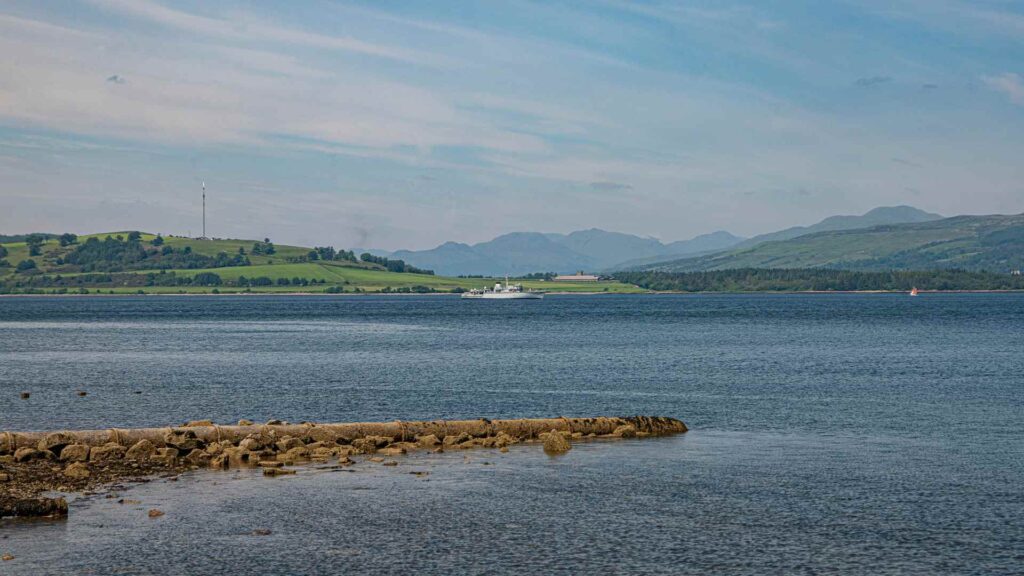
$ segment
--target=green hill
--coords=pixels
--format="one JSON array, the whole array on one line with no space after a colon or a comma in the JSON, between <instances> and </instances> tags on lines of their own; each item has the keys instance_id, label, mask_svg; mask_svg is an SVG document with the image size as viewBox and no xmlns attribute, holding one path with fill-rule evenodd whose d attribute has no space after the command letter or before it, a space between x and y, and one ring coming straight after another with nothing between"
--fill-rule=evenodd
<instances>
[{"instance_id":1,"label":"green hill","mask_svg":"<svg viewBox=\"0 0 1024 576\"><path fill-rule=\"evenodd\" d=\"M923 222L887 225L859 229L819 232L781 241L765 242L752 247L737 249L705 256L658 263L644 269L671 272L752 268L827 268L870 271L892 270L958 269L1004 273L1024 268L1024 214L1018 215L962 216Z\"/></svg>"},{"instance_id":2,"label":"green hill","mask_svg":"<svg viewBox=\"0 0 1024 576\"><path fill-rule=\"evenodd\" d=\"M491 285L495 280L487 278L454 278L438 276L383 259L360 260L350 253L275 244L256 240L161 237L145 233L113 232L81 236L62 246L58 237L39 238L36 255L30 255L30 246L24 241L1 244L7 253L0 264L0 293L127 293L280 292L338 293L343 292L456 292ZM619 282L550 284L540 281L522 281L527 288L563 291L631 292L640 291L637 287Z\"/></svg>"}]
</instances>

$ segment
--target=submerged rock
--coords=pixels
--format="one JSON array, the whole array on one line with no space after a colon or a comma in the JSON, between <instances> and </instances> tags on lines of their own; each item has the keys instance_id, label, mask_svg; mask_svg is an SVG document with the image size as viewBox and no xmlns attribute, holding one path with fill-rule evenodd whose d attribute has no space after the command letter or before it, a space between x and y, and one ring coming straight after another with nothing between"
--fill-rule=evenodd
<instances>
[{"instance_id":1,"label":"submerged rock","mask_svg":"<svg viewBox=\"0 0 1024 576\"><path fill-rule=\"evenodd\" d=\"M152 509L148 511L148 517L153 518L161 517L162 516L166 514L162 511L158 509Z\"/></svg>"}]
</instances>

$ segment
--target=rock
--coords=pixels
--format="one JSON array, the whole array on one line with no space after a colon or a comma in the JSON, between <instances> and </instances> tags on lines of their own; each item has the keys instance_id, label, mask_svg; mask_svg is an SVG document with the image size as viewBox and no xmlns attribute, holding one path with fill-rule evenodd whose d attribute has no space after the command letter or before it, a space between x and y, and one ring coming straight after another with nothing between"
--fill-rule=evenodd
<instances>
[{"instance_id":1,"label":"rock","mask_svg":"<svg viewBox=\"0 0 1024 576\"><path fill-rule=\"evenodd\" d=\"M256 529L252 531L252 535L259 536L267 536L272 534L272 531L268 529Z\"/></svg>"},{"instance_id":2,"label":"rock","mask_svg":"<svg viewBox=\"0 0 1024 576\"><path fill-rule=\"evenodd\" d=\"M346 455L339 456L338 463L339 464L346 465L350 464L354 464L354 461Z\"/></svg>"},{"instance_id":3,"label":"rock","mask_svg":"<svg viewBox=\"0 0 1024 576\"><path fill-rule=\"evenodd\" d=\"M166 514L162 511L158 509L150 509L148 512L148 517L151 518L155 518L160 517L165 515Z\"/></svg>"},{"instance_id":4,"label":"rock","mask_svg":"<svg viewBox=\"0 0 1024 576\"><path fill-rule=\"evenodd\" d=\"M285 456L292 460L296 460L307 459L310 457L310 453L309 449L303 446L290 449L285 454Z\"/></svg>"},{"instance_id":5,"label":"rock","mask_svg":"<svg viewBox=\"0 0 1024 576\"><path fill-rule=\"evenodd\" d=\"M429 435L417 437L417 444L424 448L432 448L442 443L440 441L435 434L429 434Z\"/></svg>"},{"instance_id":6,"label":"rock","mask_svg":"<svg viewBox=\"0 0 1024 576\"><path fill-rule=\"evenodd\" d=\"M164 435L164 441L168 446L176 448L183 451L189 451L199 447L201 443L194 431L190 430L176 429L168 432Z\"/></svg>"},{"instance_id":7,"label":"rock","mask_svg":"<svg viewBox=\"0 0 1024 576\"><path fill-rule=\"evenodd\" d=\"M263 468L263 476L271 476L292 475L296 474L296 470L281 468Z\"/></svg>"},{"instance_id":8,"label":"rock","mask_svg":"<svg viewBox=\"0 0 1024 576\"><path fill-rule=\"evenodd\" d=\"M546 453L551 454L558 454L567 452L571 449L571 445L565 437L556 430L553 430L549 433L542 435L543 441L543 448Z\"/></svg>"},{"instance_id":9,"label":"rock","mask_svg":"<svg viewBox=\"0 0 1024 576\"><path fill-rule=\"evenodd\" d=\"M62 449L68 445L76 443L77 439L73 434L66 432L55 432L45 435L37 444L37 448L42 451L47 450L59 455Z\"/></svg>"},{"instance_id":10,"label":"rock","mask_svg":"<svg viewBox=\"0 0 1024 576\"><path fill-rule=\"evenodd\" d=\"M457 435L448 435L444 437L443 442L443 446L454 446L463 443L468 440L472 438L469 434L463 432Z\"/></svg>"},{"instance_id":11,"label":"rock","mask_svg":"<svg viewBox=\"0 0 1024 576\"><path fill-rule=\"evenodd\" d=\"M617 427L612 433L613 436L624 438L632 438L636 437L637 433L636 427L630 424L627 424Z\"/></svg>"},{"instance_id":12,"label":"rock","mask_svg":"<svg viewBox=\"0 0 1024 576\"><path fill-rule=\"evenodd\" d=\"M283 436L276 444L279 451L286 452L292 448L303 447L306 445L300 439L289 436Z\"/></svg>"},{"instance_id":13,"label":"rock","mask_svg":"<svg viewBox=\"0 0 1024 576\"><path fill-rule=\"evenodd\" d=\"M502 446L499 450L500 452L505 453L509 452L509 450L508 446Z\"/></svg>"},{"instance_id":14,"label":"rock","mask_svg":"<svg viewBox=\"0 0 1024 576\"><path fill-rule=\"evenodd\" d=\"M16 557L11 554L7 553L2 556L0 556L0 560L5 561L10 561L16 559L14 558Z\"/></svg>"},{"instance_id":15,"label":"rock","mask_svg":"<svg viewBox=\"0 0 1024 576\"><path fill-rule=\"evenodd\" d=\"M11 478L10 474L4 472L0 472L0 483L8 482L12 479Z\"/></svg>"},{"instance_id":16,"label":"rock","mask_svg":"<svg viewBox=\"0 0 1024 576\"><path fill-rule=\"evenodd\" d=\"M403 448L394 446L391 446L377 450L377 453L386 456L396 456L405 454L406 450Z\"/></svg>"},{"instance_id":17,"label":"rock","mask_svg":"<svg viewBox=\"0 0 1024 576\"><path fill-rule=\"evenodd\" d=\"M312 459L325 461L329 459L334 456L334 450L331 448L325 447L321 447L314 450L309 454Z\"/></svg>"},{"instance_id":18,"label":"rock","mask_svg":"<svg viewBox=\"0 0 1024 576\"><path fill-rule=\"evenodd\" d=\"M124 446L111 442L98 447L91 448L89 457L91 461L108 461L120 459L125 455L126 450Z\"/></svg>"},{"instance_id":19,"label":"rock","mask_svg":"<svg viewBox=\"0 0 1024 576\"><path fill-rule=\"evenodd\" d=\"M230 460L229 456L225 453L221 453L214 456L210 459L209 466L214 469L219 469L223 470L228 469L230 464Z\"/></svg>"},{"instance_id":20,"label":"rock","mask_svg":"<svg viewBox=\"0 0 1024 576\"><path fill-rule=\"evenodd\" d=\"M80 390L76 391L76 393L79 397L83 397L87 395L87 392L83 390Z\"/></svg>"},{"instance_id":21,"label":"rock","mask_svg":"<svg viewBox=\"0 0 1024 576\"><path fill-rule=\"evenodd\" d=\"M283 466L283 463L279 461L272 461L267 460L259 462L259 466L265 468L279 468Z\"/></svg>"},{"instance_id":22,"label":"rock","mask_svg":"<svg viewBox=\"0 0 1024 576\"><path fill-rule=\"evenodd\" d=\"M251 435L239 442L239 448L249 451L258 451L263 449L263 442L259 439Z\"/></svg>"},{"instance_id":23,"label":"rock","mask_svg":"<svg viewBox=\"0 0 1024 576\"><path fill-rule=\"evenodd\" d=\"M90 451L90 446L83 444L71 444L64 447L60 452L60 460L70 462L83 462L88 460Z\"/></svg>"},{"instance_id":24,"label":"rock","mask_svg":"<svg viewBox=\"0 0 1024 576\"><path fill-rule=\"evenodd\" d=\"M384 458L374 456L376 457L371 457L367 459L372 462L379 463L384 462Z\"/></svg>"},{"instance_id":25,"label":"rock","mask_svg":"<svg viewBox=\"0 0 1024 576\"><path fill-rule=\"evenodd\" d=\"M246 419L240 419L237 424L239 426L250 426L254 424L253 421Z\"/></svg>"},{"instance_id":26,"label":"rock","mask_svg":"<svg viewBox=\"0 0 1024 576\"><path fill-rule=\"evenodd\" d=\"M22 392L20 395L21 399L29 399L30 397L30 393L28 392Z\"/></svg>"},{"instance_id":27,"label":"rock","mask_svg":"<svg viewBox=\"0 0 1024 576\"><path fill-rule=\"evenodd\" d=\"M229 446L224 448L222 452L219 456L223 456L228 459L229 465L233 467L240 467L247 461L247 454L239 448L233 446Z\"/></svg>"},{"instance_id":28,"label":"rock","mask_svg":"<svg viewBox=\"0 0 1024 576\"><path fill-rule=\"evenodd\" d=\"M392 440L391 438L379 436L364 436L366 437L356 439L352 441L352 446L364 453L372 453L376 452L378 448L384 447L390 444Z\"/></svg>"},{"instance_id":29,"label":"rock","mask_svg":"<svg viewBox=\"0 0 1024 576\"><path fill-rule=\"evenodd\" d=\"M0 517L25 517L48 518L63 518L67 516L68 508L66 500L61 496L60 498L35 498L13 499L0 499Z\"/></svg>"},{"instance_id":30,"label":"rock","mask_svg":"<svg viewBox=\"0 0 1024 576\"><path fill-rule=\"evenodd\" d=\"M202 449L196 448L189 452L184 458L189 464L198 465L204 465L208 464L212 457Z\"/></svg>"},{"instance_id":31,"label":"rock","mask_svg":"<svg viewBox=\"0 0 1024 576\"><path fill-rule=\"evenodd\" d=\"M35 448L27 447L17 448L14 454L14 462L26 462L30 460L44 458L44 452Z\"/></svg>"},{"instance_id":32,"label":"rock","mask_svg":"<svg viewBox=\"0 0 1024 576\"><path fill-rule=\"evenodd\" d=\"M228 444L229 447L231 445L227 443L214 442L209 444L205 447L205 451L212 456L216 456L224 452L225 448L226 448L225 444Z\"/></svg>"},{"instance_id":33,"label":"rock","mask_svg":"<svg viewBox=\"0 0 1024 576\"><path fill-rule=\"evenodd\" d=\"M385 462L381 465L386 466L397 466L398 464L398 462L393 460L390 460Z\"/></svg>"},{"instance_id":34,"label":"rock","mask_svg":"<svg viewBox=\"0 0 1024 576\"><path fill-rule=\"evenodd\" d=\"M334 455L340 457L347 457L354 454L358 453L358 450L350 446L335 446L332 450Z\"/></svg>"},{"instance_id":35,"label":"rock","mask_svg":"<svg viewBox=\"0 0 1024 576\"><path fill-rule=\"evenodd\" d=\"M156 448L150 440L142 439L126 451L125 457L134 460L143 460L152 458L156 453Z\"/></svg>"},{"instance_id":36,"label":"rock","mask_svg":"<svg viewBox=\"0 0 1024 576\"><path fill-rule=\"evenodd\" d=\"M583 437L583 433L581 432L574 432L576 433L572 433L571 438L574 440L582 439Z\"/></svg>"},{"instance_id":37,"label":"rock","mask_svg":"<svg viewBox=\"0 0 1024 576\"><path fill-rule=\"evenodd\" d=\"M65 467L63 471L64 476L69 478L78 480L90 477L90 472L85 464L81 462L73 462Z\"/></svg>"},{"instance_id":38,"label":"rock","mask_svg":"<svg viewBox=\"0 0 1024 576\"><path fill-rule=\"evenodd\" d=\"M205 419L203 420L195 420L187 422L184 427L207 427L215 425L212 421L213 420Z\"/></svg>"},{"instance_id":39,"label":"rock","mask_svg":"<svg viewBox=\"0 0 1024 576\"><path fill-rule=\"evenodd\" d=\"M175 463L179 455L179 451L177 448L169 447L164 447L162 448L158 448L152 458L155 460L163 462L170 465Z\"/></svg>"}]
</instances>

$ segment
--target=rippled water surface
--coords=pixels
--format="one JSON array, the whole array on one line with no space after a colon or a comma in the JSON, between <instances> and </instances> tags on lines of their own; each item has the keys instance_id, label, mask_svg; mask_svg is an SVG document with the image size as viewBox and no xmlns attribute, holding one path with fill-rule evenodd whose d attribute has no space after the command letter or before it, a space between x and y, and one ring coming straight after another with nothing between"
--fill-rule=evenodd
<instances>
[{"instance_id":1,"label":"rippled water surface","mask_svg":"<svg viewBox=\"0 0 1024 576\"><path fill-rule=\"evenodd\" d=\"M537 447L409 457L393 469L363 463L346 472L308 467L292 478L265 479L249 471L203 472L132 487L123 494L138 506L100 497L75 500L67 522L0 523L0 550L17 556L0 566L0 574L108 574L413 572L418 573L806 573L995 574L1024 572L1024 320L1024 295L905 295L553 296L541 301L463 301L447 297L0 298L0 430L157 426L205 417L228 423L240 418L332 421L656 413L682 418L693 430L684 436L653 440L579 444L565 456L549 459ZM154 520L144 513L154 506L168 513Z\"/></svg>"}]
</instances>

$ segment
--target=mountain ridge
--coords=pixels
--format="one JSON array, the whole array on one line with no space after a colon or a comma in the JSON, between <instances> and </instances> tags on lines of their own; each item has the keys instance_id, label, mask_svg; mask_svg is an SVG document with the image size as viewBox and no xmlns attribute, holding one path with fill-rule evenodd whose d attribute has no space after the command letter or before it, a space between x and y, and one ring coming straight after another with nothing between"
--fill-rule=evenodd
<instances>
[{"instance_id":1,"label":"mountain ridge","mask_svg":"<svg viewBox=\"0 0 1024 576\"><path fill-rule=\"evenodd\" d=\"M749 268L828 268L862 271L945 269L953 268L973 271L1008 272L1024 268L1024 214L1010 215L957 216L922 222L880 225L866 228L821 231L785 240L770 241L713 254L667 261L648 266L645 270L672 272L710 271Z\"/></svg>"}]
</instances>

